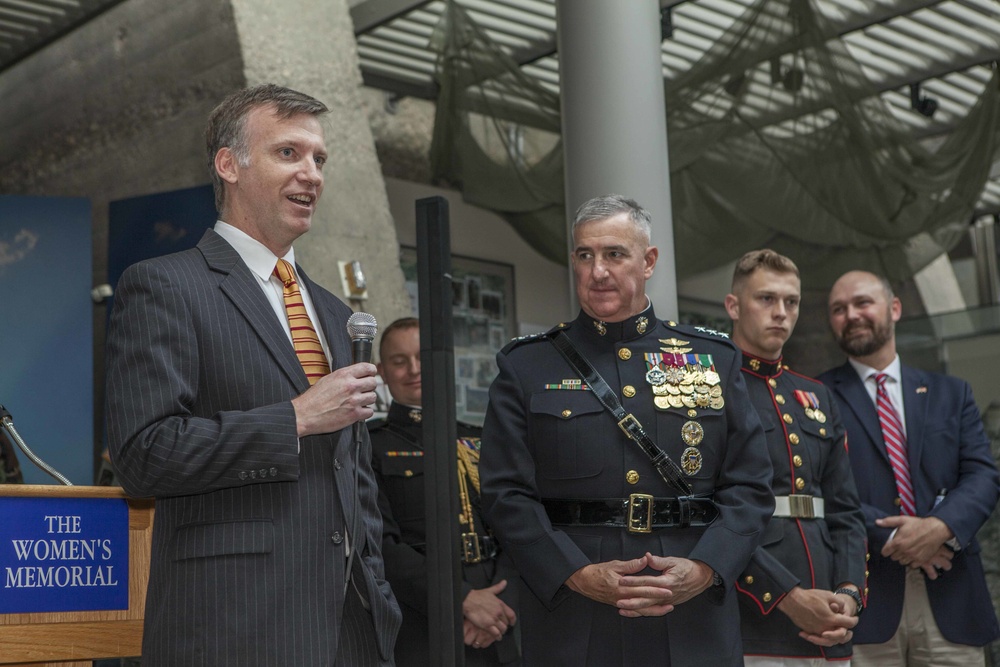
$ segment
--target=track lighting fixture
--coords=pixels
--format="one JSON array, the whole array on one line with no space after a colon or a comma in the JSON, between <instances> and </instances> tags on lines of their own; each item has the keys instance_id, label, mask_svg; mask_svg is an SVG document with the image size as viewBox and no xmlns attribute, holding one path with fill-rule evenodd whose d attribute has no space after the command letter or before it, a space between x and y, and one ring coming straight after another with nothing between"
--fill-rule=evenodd
<instances>
[{"instance_id":1,"label":"track lighting fixture","mask_svg":"<svg viewBox=\"0 0 1000 667\"><path fill-rule=\"evenodd\" d=\"M910 83L910 93L911 109L928 118L932 118L939 106L938 101L934 98L927 97L921 95L920 82Z\"/></svg>"}]
</instances>

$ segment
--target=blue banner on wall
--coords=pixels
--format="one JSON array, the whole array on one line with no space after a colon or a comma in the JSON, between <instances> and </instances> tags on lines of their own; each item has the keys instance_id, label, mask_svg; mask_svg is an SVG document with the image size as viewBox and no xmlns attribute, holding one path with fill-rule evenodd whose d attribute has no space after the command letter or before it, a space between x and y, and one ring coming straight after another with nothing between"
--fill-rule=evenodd
<instances>
[{"instance_id":1,"label":"blue banner on wall","mask_svg":"<svg viewBox=\"0 0 1000 667\"><path fill-rule=\"evenodd\" d=\"M15 613L114 610L128 609L129 570L128 506L124 499L0 498L0 600L0 613Z\"/></svg>"},{"instance_id":2,"label":"blue banner on wall","mask_svg":"<svg viewBox=\"0 0 1000 667\"><path fill-rule=\"evenodd\" d=\"M92 484L94 479L93 329L91 203L83 198L0 196L0 287L4 316L0 332L0 348L3 352L3 367L0 373L0 403L8 409L21 436L40 457L76 484ZM26 484L50 484L53 480L23 457L20 462Z\"/></svg>"}]
</instances>

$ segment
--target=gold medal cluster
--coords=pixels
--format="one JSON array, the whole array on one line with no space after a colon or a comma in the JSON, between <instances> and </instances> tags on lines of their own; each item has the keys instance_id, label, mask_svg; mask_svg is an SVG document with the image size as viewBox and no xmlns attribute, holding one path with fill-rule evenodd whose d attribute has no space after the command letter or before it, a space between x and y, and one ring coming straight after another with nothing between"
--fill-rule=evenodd
<instances>
[{"instance_id":1,"label":"gold medal cluster","mask_svg":"<svg viewBox=\"0 0 1000 667\"><path fill-rule=\"evenodd\" d=\"M698 363L687 363L683 365L664 365L653 355L647 355L648 370L645 379L652 389L654 406L663 411L682 408L722 410L725 405L720 377L717 372ZM681 456L680 468L689 476L699 473L703 464L703 457L698 447L704 439L704 429L698 421L689 420L681 427L681 438L687 446ZM669 354L684 354L691 351L686 340L669 339L659 341L668 346L660 349Z\"/></svg>"},{"instance_id":2,"label":"gold medal cluster","mask_svg":"<svg viewBox=\"0 0 1000 667\"><path fill-rule=\"evenodd\" d=\"M678 367L670 367L665 370L656 367L646 373L646 380L652 387L655 408L662 410L668 410L672 408L709 408L715 410L722 410L725 404L718 374L713 370L705 370L698 365L697 370L682 369Z\"/></svg>"}]
</instances>

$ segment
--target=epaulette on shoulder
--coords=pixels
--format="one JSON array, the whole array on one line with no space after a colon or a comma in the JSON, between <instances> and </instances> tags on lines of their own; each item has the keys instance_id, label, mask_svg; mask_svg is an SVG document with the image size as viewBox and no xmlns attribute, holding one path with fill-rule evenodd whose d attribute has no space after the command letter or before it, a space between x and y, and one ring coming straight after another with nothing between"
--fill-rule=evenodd
<instances>
[{"instance_id":1,"label":"epaulette on shoulder","mask_svg":"<svg viewBox=\"0 0 1000 667\"><path fill-rule=\"evenodd\" d=\"M550 337L554 333L561 330L565 330L569 328L571 323L560 323L548 331L520 336L512 339L501 349L505 353L516 347L523 344L544 340Z\"/></svg>"}]
</instances>

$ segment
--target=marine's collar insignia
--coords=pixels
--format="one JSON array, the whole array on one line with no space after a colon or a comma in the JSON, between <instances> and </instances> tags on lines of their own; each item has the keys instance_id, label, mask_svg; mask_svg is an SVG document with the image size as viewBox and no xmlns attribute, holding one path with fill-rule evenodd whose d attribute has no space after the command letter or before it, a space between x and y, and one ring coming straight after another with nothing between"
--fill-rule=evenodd
<instances>
[{"instance_id":1,"label":"marine's collar insignia","mask_svg":"<svg viewBox=\"0 0 1000 667\"><path fill-rule=\"evenodd\" d=\"M594 320L593 324L598 334L602 336L606 335L607 332L606 323L602 321L598 321Z\"/></svg>"},{"instance_id":2,"label":"marine's collar insignia","mask_svg":"<svg viewBox=\"0 0 1000 667\"><path fill-rule=\"evenodd\" d=\"M760 367L760 363L758 359L753 358L749 360L749 364L752 370L757 371L759 371Z\"/></svg>"},{"instance_id":3,"label":"marine's collar insignia","mask_svg":"<svg viewBox=\"0 0 1000 667\"><path fill-rule=\"evenodd\" d=\"M418 424L422 422L422 411L418 409L413 409L409 411L408 416L411 421Z\"/></svg>"},{"instance_id":4,"label":"marine's collar insignia","mask_svg":"<svg viewBox=\"0 0 1000 667\"><path fill-rule=\"evenodd\" d=\"M644 317L639 317L636 321L636 329L637 333L642 334L646 332L648 324L648 318Z\"/></svg>"}]
</instances>

